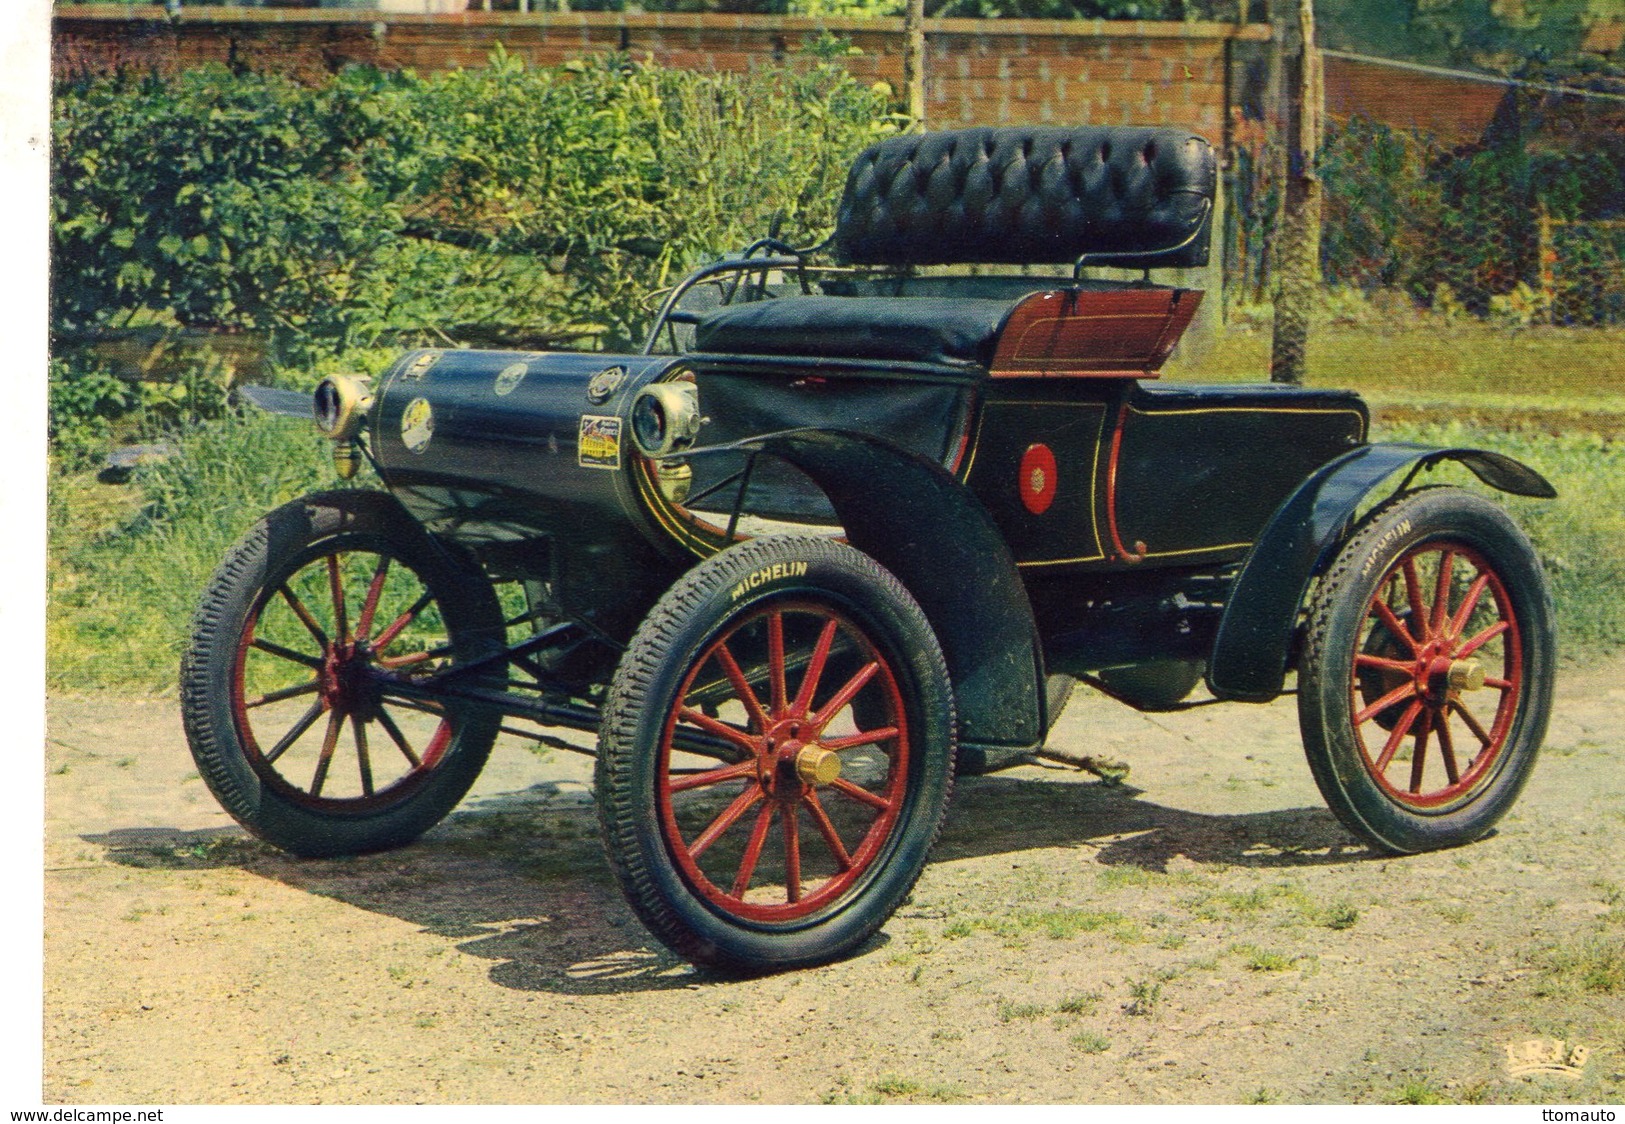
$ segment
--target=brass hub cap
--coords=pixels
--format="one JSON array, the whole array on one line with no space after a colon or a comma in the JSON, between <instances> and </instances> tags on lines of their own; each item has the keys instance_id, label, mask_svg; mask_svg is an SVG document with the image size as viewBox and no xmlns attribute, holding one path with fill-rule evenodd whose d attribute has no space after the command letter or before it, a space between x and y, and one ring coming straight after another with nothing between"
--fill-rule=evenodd
<instances>
[{"instance_id":1,"label":"brass hub cap","mask_svg":"<svg viewBox=\"0 0 1625 1124\"><path fill-rule=\"evenodd\" d=\"M813 745L799 747L795 755L795 766L797 774L805 787L814 788L827 786L839 777L841 769L840 757L837 753Z\"/></svg>"}]
</instances>

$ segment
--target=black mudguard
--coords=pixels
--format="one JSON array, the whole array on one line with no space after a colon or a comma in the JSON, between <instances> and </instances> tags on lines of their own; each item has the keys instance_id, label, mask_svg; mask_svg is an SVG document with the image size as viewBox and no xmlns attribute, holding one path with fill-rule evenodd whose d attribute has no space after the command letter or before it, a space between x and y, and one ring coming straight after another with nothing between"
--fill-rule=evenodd
<instances>
[{"instance_id":1,"label":"black mudguard","mask_svg":"<svg viewBox=\"0 0 1625 1124\"><path fill-rule=\"evenodd\" d=\"M1207 666L1207 686L1217 697L1250 702L1270 702L1284 686L1293 633L1310 581L1325 567L1354 527L1354 516L1363 500L1395 473L1410 469L1396 491L1404 491L1420 472L1444 461L1458 461L1487 485L1514 494L1553 500L1558 491L1539 473L1510 457L1477 448L1443 448L1405 443L1375 443L1344 454L1312 474L1275 511L1254 545L1229 596Z\"/></svg>"},{"instance_id":2,"label":"black mudguard","mask_svg":"<svg viewBox=\"0 0 1625 1124\"><path fill-rule=\"evenodd\" d=\"M928 618L942 648L954 686L961 743L960 770L973 773L999 767L1041 743L1045 726L1044 668L1033 612L1010 550L980 502L939 464L871 436L847 431L801 430L768 435L739 443L787 461L814 481L827 496L851 544L876 559L908 588Z\"/></svg>"},{"instance_id":3,"label":"black mudguard","mask_svg":"<svg viewBox=\"0 0 1625 1124\"><path fill-rule=\"evenodd\" d=\"M1410 470L1397 490L1404 490L1418 473L1446 460L1462 463L1487 485L1509 493L1540 498L1555 498L1555 488L1538 472L1503 454L1468 448L1443 448L1403 443L1381 443L1362 446L1326 464L1306 479L1277 509L1254 544L1227 601L1209 661L1207 685L1220 698L1264 703L1278 696L1283 688L1294 628L1311 580L1326 566L1352 529L1358 506L1389 477L1402 470Z\"/></svg>"}]
</instances>

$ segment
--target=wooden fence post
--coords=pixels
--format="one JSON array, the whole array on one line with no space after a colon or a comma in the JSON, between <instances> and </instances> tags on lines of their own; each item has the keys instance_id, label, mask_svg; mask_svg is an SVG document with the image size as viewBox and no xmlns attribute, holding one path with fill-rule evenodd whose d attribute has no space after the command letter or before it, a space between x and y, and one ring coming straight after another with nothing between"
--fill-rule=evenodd
<instances>
[{"instance_id":1,"label":"wooden fence post","mask_svg":"<svg viewBox=\"0 0 1625 1124\"><path fill-rule=\"evenodd\" d=\"M1538 276L1542 300L1541 319L1548 324L1554 323L1555 281L1555 265L1557 258L1553 236L1553 222L1545 200L1541 199L1538 206Z\"/></svg>"},{"instance_id":2,"label":"wooden fence post","mask_svg":"<svg viewBox=\"0 0 1625 1124\"><path fill-rule=\"evenodd\" d=\"M1317 168L1324 90L1319 52L1314 39L1313 0L1299 0L1297 13L1299 36L1298 50L1285 66L1288 86L1286 133L1287 167L1277 246L1271 365L1271 381L1302 384L1306 371L1310 313L1320 280L1319 255L1321 215L1321 187Z\"/></svg>"},{"instance_id":3,"label":"wooden fence post","mask_svg":"<svg viewBox=\"0 0 1625 1124\"><path fill-rule=\"evenodd\" d=\"M904 38L903 61L905 95L908 114L912 120L911 131L924 131L926 118L925 80L924 0L907 0L904 15Z\"/></svg>"}]
</instances>

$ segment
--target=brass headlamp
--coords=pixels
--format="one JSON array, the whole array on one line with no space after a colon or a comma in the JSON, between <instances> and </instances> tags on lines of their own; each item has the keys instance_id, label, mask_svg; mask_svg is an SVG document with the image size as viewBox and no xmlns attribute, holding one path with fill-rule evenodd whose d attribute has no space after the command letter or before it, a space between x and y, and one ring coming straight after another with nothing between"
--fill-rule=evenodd
<instances>
[{"instance_id":1,"label":"brass headlamp","mask_svg":"<svg viewBox=\"0 0 1625 1124\"><path fill-rule=\"evenodd\" d=\"M313 395L313 415L317 428L334 442L334 465L340 476L346 479L353 477L359 466L359 451L356 440L373 402L371 389L365 380L351 376L329 376L319 383Z\"/></svg>"}]
</instances>

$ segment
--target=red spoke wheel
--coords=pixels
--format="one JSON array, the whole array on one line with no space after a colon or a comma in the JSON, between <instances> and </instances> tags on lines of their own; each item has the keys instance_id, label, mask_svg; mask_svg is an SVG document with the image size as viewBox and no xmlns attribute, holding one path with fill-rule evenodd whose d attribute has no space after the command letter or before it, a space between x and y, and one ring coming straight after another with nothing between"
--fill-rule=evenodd
<instances>
[{"instance_id":1,"label":"red spoke wheel","mask_svg":"<svg viewBox=\"0 0 1625 1124\"><path fill-rule=\"evenodd\" d=\"M656 936L690 960L738 970L768 970L820 963L852 951L880 927L916 881L938 829L951 787L955 743L951 691L935 638L913 598L871 558L830 540L789 536L758 539L723 552L690 571L656 606L626 652L606 702L598 768L599 808L614 865L631 902Z\"/></svg>"},{"instance_id":2,"label":"red spoke wheel","mask_svg":"<svg viewBox=\"0 0 1625 1124\"><path fill-rule=\"evenodd\" d=\"M449 812L477 776L496 736L498 718L455 706L404 699L390 687L403 676L429 673L472 655L503 632L500 613L488 580L427 537L391 497L376 492L346 491L308 496L269 514L239 542L217 572L194 619L193 640L182 665L182 715L199 772L228 812L252 832L293 853L315 856L366 852L410 842Z\"/></svg>"},{"instance_id":3,"label":"red spoke wheel","mask_svg":"<svg viewBox=\"0 0 1625 1124\"><path fill-rule=\"evenodd\" d=\"M1555 658L1550 596L1532 546L1499 507L1456 488L1431 488L1400 496L1372 513L1329 568L1310 608L1308 637L1300 672L1299 704L1307 757L1328 804L1353 831L1384 851L1412 852L1468 842L1486 833L1512 805L1531 770L1547 726Z\"/></svg>"}]
</instances>

